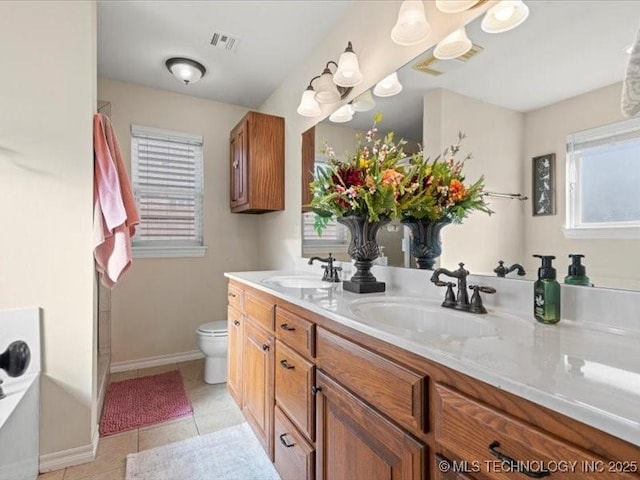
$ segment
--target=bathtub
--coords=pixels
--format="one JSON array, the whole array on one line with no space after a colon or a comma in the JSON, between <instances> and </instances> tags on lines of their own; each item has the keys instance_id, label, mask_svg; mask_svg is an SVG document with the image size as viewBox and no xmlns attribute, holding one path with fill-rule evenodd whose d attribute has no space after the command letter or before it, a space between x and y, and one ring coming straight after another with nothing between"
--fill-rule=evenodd
<instances>
[{"instance_id":1,"label":"bathtub","mask_svg":"<svg viewBox=\"0 0 640 480\"><path fill-rule=\"evenodd\" d=\"M27 370L22 376L13 378L8 376L4 370L0 370L0 379L4 380L0 386L6 396L0 400L0 480L33 480L37 478L38 472L39 444L39 401L40 353L40 308L0 311L0 354L4 351L11 342L21 339L28 344L31 354L31 359Z\"/></svg>"}]
</instances>

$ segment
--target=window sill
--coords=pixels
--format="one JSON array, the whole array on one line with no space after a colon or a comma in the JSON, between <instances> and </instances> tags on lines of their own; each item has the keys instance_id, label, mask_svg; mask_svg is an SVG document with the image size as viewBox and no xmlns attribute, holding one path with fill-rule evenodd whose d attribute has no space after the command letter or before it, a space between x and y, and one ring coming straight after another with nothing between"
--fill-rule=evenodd
<instances>
[{"instance_id":1,"label":"window sill","mask_svg":"<svg viewBox=\"0 0 640 480\"><path fill-rule=\"evenodd\" d=\"M133 246L132 248L133 258L173 258L196 257L203 257L207 250L207 246Z\"/></svg>"},{"instance_id":2,"label":"window sill","mask_svg":"<svg viewBox=\"0 0 640 480\"><path fill-rule=\"evenodd\" d=\"M640 227L581 227L577 228L564 228L563 231L565 238L572 239L592 239L613 240L636 239L640 239Z\"/></svg>"}]
</instances>

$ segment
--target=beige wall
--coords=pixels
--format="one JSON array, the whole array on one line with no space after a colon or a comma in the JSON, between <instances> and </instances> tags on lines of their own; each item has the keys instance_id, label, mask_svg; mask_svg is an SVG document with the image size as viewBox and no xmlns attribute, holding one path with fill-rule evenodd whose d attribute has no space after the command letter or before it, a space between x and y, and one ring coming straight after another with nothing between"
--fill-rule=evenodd
<instances>
[{"instance_id":1,"label":"beige wall","mask_svg":"<svg viewBox=\"0 0 640 480\"><path fill-rule=\"evenodd\" d=\"M621 84L617 83L526 114L525 119L524 154L524 183L527 193L531 194L531 157L552 153L556 153L556 215L532 217L528 202L524 227L525 259L531 271L538 267L538 262L529 256L534 253L557 255L556 263L559 277L567 275L568 253L582 253L586 255L584 262L587 267L587 273L596 285L601 285L639 288L640 255L638 255L639 240L566 240L562 230L565 220L566 138L568 134L606 124L623 120L620 106Z\"/></svg>"},{"instance_id":2,"label":"beige wall","mask_svg":"<svg viewBox=\"0 0 640 480\"><path fill-rule=\"evenodd\" d=\"M440 155L446 147L457 142L459 131L467 136L461 143L461 149L456 158L463 160L468 153L473 157L466 162L464 170L467 182L472 183L484 174L486 191L523 193L521 156L523 132L523 114L442 89L427 93L424 99L424 122L425 151L432 159ZM449 225L442 230L443 251L439 263L446 268L455 268L459 262L464 262L467 269L475 273L492 275L498 260L502 259L509 264L523 261L523 203L518 201L498 198L487 198L490 207L495 213L490 216L481 212L473 212L459 225Z\"/></svg>"},{"instance_id":3,"label":"beige wall","mask_svg":"<svg viewBox=\"0 0 640 480\"><path fill-rule=\"evenodd\" d=\"M228 170L229 132L247 111L244 107L235 106L131 84L100 78L98 82L99 99L111 102L111 117L126 163L130 162L130 124L137 124L204 135L204 242L209 248L203 258L175 258L135 259L131 268L112 292L111 307L112 362L122 362L197 350L195 330L202 323L226 318L226 281L222 272L257 269L258 263L258 217L254 215L231 214L229 208L229 175Z\"/></svg>"},{"instance_id":4,"label":"beige wall","mask_svg":"<svg viewBox=\"0 0 640 480\"><path fill-rule=\"evenodd\" d=\"M92 243L92 200L93 190L92 115L96 106L95 83L96 61L96 23L94 2L0 2L0 221L3 226L0 244L0 308L39 306L43 308L43 371L41 397L41 455L90 444L95 427L95 356L96 340L94 308L94 273Z\"/></svg>"},{"instance_id":5,"label":"beige wall","mask_svg":"<svg viewBox=\"0 0 640 480\"><path fill-rule=\"evenodd\" d=\"M353 6L316 49L306 56L307 61L293 70L289 77L261 107L261 111L285 117L285 130L286 138L285 157L286 161L285 176L286 200L285 211L267 214L260 219L260 252L261 268L279 268L292 267L300 256L301 248L300 232L301 176L301 134L309 128L330 114L338 105L324 107L322 117L308 119L295 113L302 94L312 76L318 75L327 61L336 60L343 51L348 40L352 41L365 81L354 89L347 100L353 98L372 86L377 82L432 46L457 28L470 22L497 2L490 1L477 8L456 15L444 14L437 10L433 2L425 2L426 12L432 27L432 32L425 42L417 46L403 47L392 42L389 34L397 18L400 1L357 1Z\"/></svg>"}]
</instances>

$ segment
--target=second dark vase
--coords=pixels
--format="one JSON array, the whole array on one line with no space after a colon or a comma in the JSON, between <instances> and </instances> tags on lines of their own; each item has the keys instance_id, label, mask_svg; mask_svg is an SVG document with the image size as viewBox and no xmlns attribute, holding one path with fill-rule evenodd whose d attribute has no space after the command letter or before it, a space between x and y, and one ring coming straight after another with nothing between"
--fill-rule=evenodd
<instances>
[{"instance_id":1,"label":"second dark vase","mask_svg":"<svg viewBox=\"0 0 640 480\"><path fill-rule=\"evenodd\" d=\"M381 292L385 291L385 282L379 282L371 272L372 263L379 255L379 248L376 239L376 234L380 228L389 222L389 219L381 219L376 222L369 222L365 216L347 216L337 218L338 223L345 225L349 230L351 234L351 240L348 249L348 253L355 261L356 272L349 281L343 281L343 289L349 291L357 293L368 293Z\"/></svg>"},{"instance_id":2,"label":"second dark vase","mask_svg":"<svg viewBox=\"0 0 640 480\"><path fill-rule=\"evenodd\" d=\"M436 259L442 254L442 246L440 236L441 229L451 223L449 220L439 221L434 221L427 219L406 219L401 222L411 230L412 236L410 247L411 255L416 258L416 262L419 269L426 269L433 270Z\"/></svg>"}]
</instances>

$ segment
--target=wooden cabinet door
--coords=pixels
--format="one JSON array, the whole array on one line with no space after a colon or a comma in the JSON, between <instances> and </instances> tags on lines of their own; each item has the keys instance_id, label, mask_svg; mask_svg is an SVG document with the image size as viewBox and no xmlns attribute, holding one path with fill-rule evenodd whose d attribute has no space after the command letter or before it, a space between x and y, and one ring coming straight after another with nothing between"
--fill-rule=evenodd
<instances>
[{"instance_id":1,"label":"wooden cabinet door","mask_svg":"<svg viewBox=\"0 0 640 480\"><path fill-rule=\"evenodd\" d=\"M233 208L248 203L248 141L247 122L245 121L238 125L232 132L230 140L230 177L231 207Z\"/></svg>"},{"instance_id":2,"label":"wooden cabinet door","mask_svg":"<svg viewBox=\"0 0 640 480\"><path fill-rule=\"evenodd\" d=\"M228 375L227 386L230 393L240 407L242 407L242 347L243 343L242 336L242 328L243 318L241 313L230 304L228 307Z\"/></svg>"},{"instance_id":3,"label":"wooden cabinet door","mask_svg":"<svg viewBox=\"0 0 640 480\"><path fill-rule=\"evenodd\" d=\"M316 480L421 480L425 478L425 446L364 403L341 386L318 370L316 387L320 389L317 393L316 422Z\"/></svg>"},{"instance_id":4,"label":"wooden cabinet door","mask_svg":"<svg viewBox=\"0 0 640 480\"><path fill-rule=\"evenodd\" d=\"M242 381L243 413L269 457L273 460L273 427L274 405L274 337L257 325L252 322L249 318L245 318L243 338Z\"/></svg>"}]
</instances>

